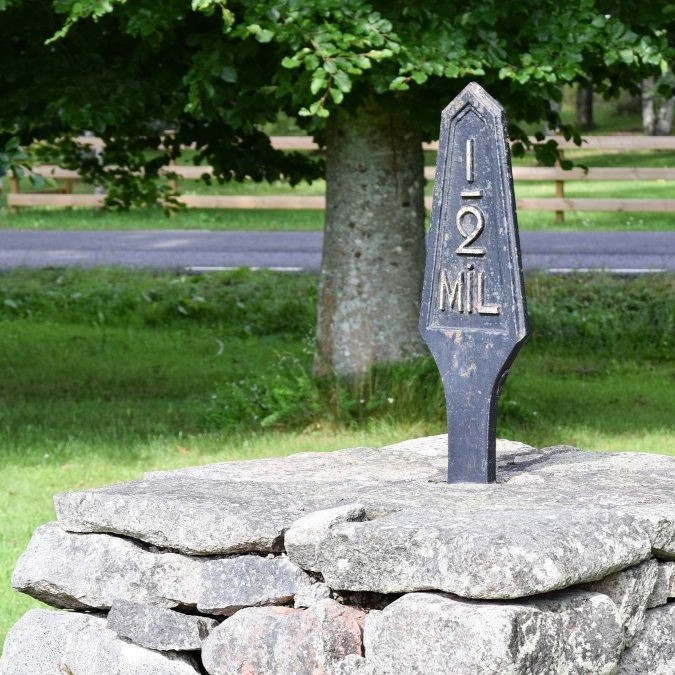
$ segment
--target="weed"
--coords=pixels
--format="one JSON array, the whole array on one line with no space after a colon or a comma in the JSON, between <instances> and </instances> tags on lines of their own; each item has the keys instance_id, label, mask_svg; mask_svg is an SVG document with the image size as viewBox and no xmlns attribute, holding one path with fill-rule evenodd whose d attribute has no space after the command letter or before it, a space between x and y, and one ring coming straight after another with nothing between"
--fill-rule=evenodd
<instances>
[{"instance_id":1,"label":"weed","mask_svg":"<svg viewBox=\"0 0 675 675\"><path fill-rule=\"evenodd\" d=\"M276 274L243 270L205 275L175 275L163 272L137 271L133 273L121 268L90 270L71 268L67 270L33 270L19 269L0 275L0 320L26 319L111 327L217 327L227 335L241 337L286 334L305 336L313 329L316 295L316 277L309 274L288 275L280 285Z\"/></svg>"}]
</instances>

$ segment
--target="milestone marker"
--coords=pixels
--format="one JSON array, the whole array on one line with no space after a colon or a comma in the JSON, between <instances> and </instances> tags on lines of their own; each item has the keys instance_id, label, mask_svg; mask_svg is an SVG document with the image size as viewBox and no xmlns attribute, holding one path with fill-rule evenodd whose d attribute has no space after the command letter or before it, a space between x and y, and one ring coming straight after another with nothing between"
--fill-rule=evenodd
<instances>
[{"instance_id":1,"label":"milestone marker","mask_svg":"<svg viewBox=\"0 0 675 675\"><path fill-rule=\"evenodd\" d=\"M492 482L496 479L495 434L497 399L507 372L528 332L509 148L503 107L477 84L472 82L443 110L440 135L420 323L420 331L431 351L442 377L446 400L448 431L448 482Z\"/></svg>"}]
</instances>

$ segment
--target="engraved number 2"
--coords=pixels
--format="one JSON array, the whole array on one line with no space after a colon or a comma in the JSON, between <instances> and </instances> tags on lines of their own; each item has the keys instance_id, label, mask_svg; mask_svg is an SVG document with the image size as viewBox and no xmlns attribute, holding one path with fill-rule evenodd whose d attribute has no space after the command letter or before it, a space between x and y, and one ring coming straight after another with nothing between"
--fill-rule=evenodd
<instances>
[{"instance_id":1,"label":"engraved number 2","mask_svg":"<svg viewBox=\"0 0 675 675\"><path fill-rule=\"evenodd\" d=\"M477 247L471 246L480 235L484 228L485 222L483 213L479 208L472 206L464 206L457 211L456 222L457 228L464 239L455 252L457 255L480 256L485 255L485 249L481 247ZM475 217L475 223L473 229L467 232L464 228L464 217L469 214Z\"/></svg>"}]
</instances>

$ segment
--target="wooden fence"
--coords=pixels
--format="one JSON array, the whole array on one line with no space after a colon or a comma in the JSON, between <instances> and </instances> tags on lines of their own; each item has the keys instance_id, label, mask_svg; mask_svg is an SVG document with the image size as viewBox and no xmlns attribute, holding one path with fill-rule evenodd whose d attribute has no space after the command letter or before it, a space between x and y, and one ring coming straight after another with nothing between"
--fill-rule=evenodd
<instances>
[{"instance_id":1,"label":"wooden fence","mask_svg":"<svg viewBox=\"0 0 675 675\"><path fill-rule=\"evenodd\" d=\"M675 199L570 198L565 196L565 184L570 181L675 181L675 168L639 168L631 167L575 169L567 172L558 167L517 167L513 169L514 180L519 181L551 181L555 197L517 199L517 208L521 210L554 211L559 222L566 211L675 212ZM55 166L43 165L34 167L34 173L59 181L61 185L58 189L47 192L20 192L18 180L11 178L7 204L11 211L24 207L101 207L106 196L100 194L74 194L73 184L80 179L79 173ZM322 196L285 195L181 195L180 200L187 208L258 209L324 209L326 199ZM675 137L623 136L587 136L581 149L620 151L675 150ZM280 149L311 151L319 149L310 137L272 137L273 146ZM177 177L168 180L197 180L204 174L212 174L211 166L175 166L166 169ZM575 144L556 138L562 151L580 149ZM435 168L427 165L424 177L433 180ZM425 150L437 150L437 143L425 144ZM427 208L431 208L431 196L425 199ZM86 138L85 142L96 143L96 139Z\"/></svg>"}]
</instances>

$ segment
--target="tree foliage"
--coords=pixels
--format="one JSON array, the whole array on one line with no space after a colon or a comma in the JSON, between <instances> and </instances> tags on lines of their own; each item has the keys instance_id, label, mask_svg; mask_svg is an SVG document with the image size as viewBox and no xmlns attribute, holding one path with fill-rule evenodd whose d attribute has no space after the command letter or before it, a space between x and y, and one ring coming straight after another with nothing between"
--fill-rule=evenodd
<instances>
[{"instance_id":1,"label":"tree foliage","mask_svg":"<svg viewBox=\"0 0 675 675\"><path fill-rule=\"evenodd\" d=\"M595 90L610 97L624 88L636 93L643 78L666 74L674 61L675 5L671 0L655 0L647 6L637 0L522 0L516 4L499 0L427 0L423 3L391 0L0 0L0 165L19 171L31 161L25 149L82 172L89 180L106 186L109 205L172 203L167 183L157 180L161 168L179 157L186 147L194 148L196 162L212 164L217 181L250 178L261 180L316 178L325 171L320 156L275 151L263 130L283 111L321 143L326 143L327 209L317 335L318 360L340 375L360 375L380 360L396 361L421 352L417 326L424 238L423 169L420 141L437 135L440 111L471 80L477 80L507 108L514 154L523 153L533 128L559 129L566 138L580 139L575 128L561 124L557 107L564 85L592 80ZM551 165L558 157L556 142L539 131L534 148L540 160ZM101 155L76 139L85 130L105 140ZM391 270L409 270L407 277Z\"/></svg>"},{"instance_id":2,"label":"tree foliage","mask_svg":"<svg viewBox=\"0 0 675 675\"><path fill-rule=\"evenodd\" d=\"M562 86L592 77L596 90L610 97L623 88L635 91L644 77L666 73L672 65L675 4L661 0L646 6L637 2L528 0L518 3L488 0L478 3L436 0L420 3L350 0L155 0L0 0L0 59L2 63L0 109L0 163L16 166L26 162L19 148L39 138L63 165L78 166L89 176L112 186L113 199L151 202L159 196L153 180L162 166L180 155L182 145L195 144L198 161L212 163L220 180L250 176L257 180L314 178L322 173L321 163L304 155L274 152L261 128L281 111L297 117L300 124L321 140L323 121L338 106L352 110L374 98L384 107L411 114L425 139L436 135L440 110L471 78L479 81L509 110L511 136L527 146L526 126L538 123L560 128L565 137L579 138L574 128L563 126L549 102L560 99ZM106 140L104 162L71 140L86 129ZM543 142L537 152L549 164L555 159L555 144Z\"/></svg>"}]
</instances>

